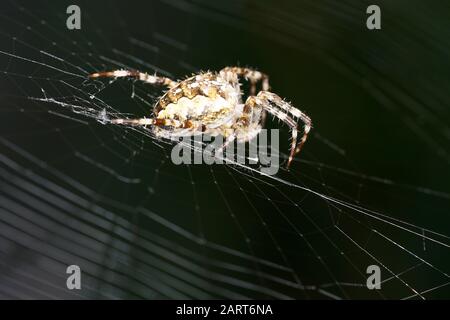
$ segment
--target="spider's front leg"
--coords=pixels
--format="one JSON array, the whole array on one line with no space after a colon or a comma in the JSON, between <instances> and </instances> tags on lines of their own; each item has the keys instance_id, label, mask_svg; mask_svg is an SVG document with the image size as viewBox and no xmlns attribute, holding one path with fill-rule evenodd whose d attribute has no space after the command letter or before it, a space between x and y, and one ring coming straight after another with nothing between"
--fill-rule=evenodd
<instances>
[{"instance_id":1,"label":"spider's front leg","mask_svg":"<svg viewBox=\"0 0 450 320\"><path fill-rule=\"evenodd\" d=\"M256 96L256 85L261 81L261 87L263 91L269 91L270 89L269 80L269 76L264 73L250 68L240 67L225 67L219 72L227 78L227 73L235 74L240 77L244 78L250 82L250 96ZM261 116L261 124L263 127L266 119L266 114L264 111Z\"/></svg>"},{"instance_id":2,"label":"spider's front leg","mask_svg":"<svg viewBox=\"0 0 450 320\"><path fill-rule=\"evenodd\" d=\"M295 108L275 94L267 91L262 91L256 96L250 96L246 101L244 110L247 110L247 115L250 109L251 110L257 106L259 106L285 123L291 128L292 136L291 149L287 164L288 169L295 155L300 152L303 145L306 141L309 132L312 126L310 118L299 110ZM301 119L304 123L303 135L299 143L297 145L298 126L297 122L284 111L288 112ZM275 106L271 106L273 102Z\"/></svg>"},{"instance_id":3,"label":"spider's front leg","mask_svg":"<svg viewBox=\"0 0 450 320\"><path fill-rule=\"evenodd\" d=\"M162 77L154 75L150 75L142 72L129 70L116 70L112 71L109 71L94 73L87 76L92 79L97 78L105 77L112 78L118 78L123 77L132 78L142 82L157 85L167 86L169 88L175 87L178 83L166 77Z\"/></svg>"}]
</instances>

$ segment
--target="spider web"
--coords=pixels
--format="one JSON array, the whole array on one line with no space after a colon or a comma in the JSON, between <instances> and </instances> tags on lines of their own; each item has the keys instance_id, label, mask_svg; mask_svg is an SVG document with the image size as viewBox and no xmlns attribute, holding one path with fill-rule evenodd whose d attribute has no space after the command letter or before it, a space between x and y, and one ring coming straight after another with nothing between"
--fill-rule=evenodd
<instances>
[{"instance_id":1,"label":"spider web","mask_svg":"<svg viewBox=\"0 0 450 320\"><path fill-rule=\"evenodd\" d=\"M283 299L324 298L423 299L448 297L450 280L448 217L449 114L445 106L449 101L448 64L436 66L433 61L444 61L449 51L448 36L421 47L438 25L418 27L401 6L384 3L387 12L398 13L402 20L384 19L386 31L369 37L361 18L366 8L351 1L285 4L284 8L256 2L158 1L130 4L81 3L82 30L70 31L65 28L67 2L54 5L40 1L34 5L4 2L0 16L1 127L0 184L0 298L276 298ZM289 172L283 169L275 176L262 175L256 168L230 163L226 165L174 165L169 158L173 143L155 139L146 128L129 128L108 123L108 118L148 116L161 90L123 79L91 81L86 76L97 71L124 68L153 72L176 79L206 69L215 70L237 64L257 66L271 75L273 91L290 98L311 116L316 126L303 151ZM67 265L79 265L83 274L81 291L65 289ZM381 290L368 290L366 268L372 264L381 267ZM428 62L407 71L424 75L419 79L403 76L415 58L403 55L414 50ZM282 128L280 149L288 150L288 129L271 120L268 127ZM445 24L436 9L417 10Z\"/></svg>"}]
</instances>

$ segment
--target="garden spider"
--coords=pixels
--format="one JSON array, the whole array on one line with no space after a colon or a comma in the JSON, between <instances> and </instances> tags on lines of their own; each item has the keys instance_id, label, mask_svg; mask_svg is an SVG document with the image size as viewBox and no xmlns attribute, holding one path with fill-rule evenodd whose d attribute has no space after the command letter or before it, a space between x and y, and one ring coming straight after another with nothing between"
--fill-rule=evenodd
<instances>
[{"instance_id":1,"label":"garden spider","mask_svg":"<svg viewBox=\"0 0 450 320\"><path fill-rule=\"evenodd\" d=\"M197 74L179 82L170 79L136 71L124 70L118 70L91 74L89 78L111 77L115 78L127 77L151 84L165 86L170 88L154 105L154 117L150 118L130 119L114 119L110 122L116 124L145 126L150 125L156 136L171 139L205 133L214 136L221 135L226 139L222 149L235 139L241 142L248 142L259 133L263 126L266 111L278 118L289 126L292 132L292 139L290 153L287 163L288 169L294 157L301 149L311 128L311 122L310 118L274 93L269 91L268 75L248 68L234 67L226 67L219 72L206 72ZM243 104L238 76L250 81L250 94ZM297 145L297 137L298 127L295 118L300 118L304 122L303 135ZM262 90L256 95L256 86L259 81L262 85Z\"/></svg>"}]
</instances>

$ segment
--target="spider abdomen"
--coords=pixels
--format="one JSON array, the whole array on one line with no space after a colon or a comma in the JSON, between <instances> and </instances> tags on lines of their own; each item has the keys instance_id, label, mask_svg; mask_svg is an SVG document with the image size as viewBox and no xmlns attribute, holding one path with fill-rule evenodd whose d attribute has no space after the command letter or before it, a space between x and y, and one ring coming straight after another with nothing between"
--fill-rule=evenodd
<instances>
[{"instance_id":1,"label":"spider abdomen","mask_svg":"<svg viewBox=\"0 0 450 320\"><path fill-rule=\"evenodd\" d=\"M197 75L183 81L176 86L165 93L157 103L155 107L155 115L157 119L174 119L182 121L190 120L200 122L207 127L214 128L235 120L234 115L239 115L242 111L238 105L240 95L239 86L234 86L216 74L208 73Z\"/></svg>"},{"instance_id":2,"label":"spider abdomen","mask_svg":"<svg viewBox=\"0 0 450 320\"><path fill-rule=\"evenodd\" d=\"M233 111L228 101L218 95L215 99L199 95L191 99L184 97L180 98L176 103L171 103L157 113L156 117L160 119L174 119L183 120L202 121L205 125L209 122L215 121L222 116L225 116Z\"/></svg>"}]
</instances>

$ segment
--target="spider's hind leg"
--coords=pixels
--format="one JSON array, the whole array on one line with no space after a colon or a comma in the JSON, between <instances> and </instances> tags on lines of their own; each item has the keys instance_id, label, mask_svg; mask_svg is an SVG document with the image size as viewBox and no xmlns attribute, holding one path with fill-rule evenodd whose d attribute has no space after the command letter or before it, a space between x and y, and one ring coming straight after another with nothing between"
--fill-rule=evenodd
<instances>
[{"instance_id":1,"label":"spider's hind leg","mask_svg":"<svg viewBox=\"0 0 450 320\"><path fill-rule=\"evenodd\" d=\"M127 119L119 118L117 119L112 119L110 122L114 124L133 126L148 126L146 125L161 127L161 128L166 127L182 128L186 128L192 124L186 121L180 121L173 119L167 119L149 118L145 118Z\"/></svg>"},{"instance_id":2,"label":"spider's hind leg","mask_svg":"<svg viewBox=\"0 0 450 320\"><path fill-rule=\"evenodd\" d=\"M178 83L166 77L162 77L154 75L150 75L142 72L129 70L115 70L113 71L98 72L89 75L89 78L93 79L94 78L108 77L111 78L118 78L123 77L132 78L142 82L157 85L166 86L169 88L175 87Z\"/></svg>"}]
</instances>

